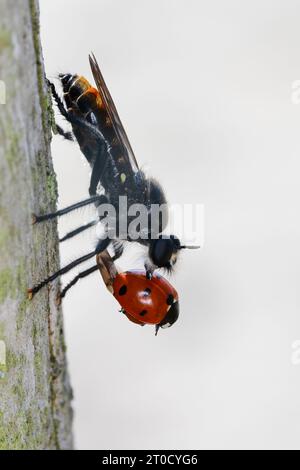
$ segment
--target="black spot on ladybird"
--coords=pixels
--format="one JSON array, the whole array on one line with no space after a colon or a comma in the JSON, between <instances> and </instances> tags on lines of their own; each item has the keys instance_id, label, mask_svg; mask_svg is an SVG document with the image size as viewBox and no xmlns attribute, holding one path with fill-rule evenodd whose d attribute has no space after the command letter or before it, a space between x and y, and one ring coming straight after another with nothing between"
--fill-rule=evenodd
<instances>
[{"instance_id":1,"label":"black spot on ladybird","mask_svg":"<svg viewBox=\"0 0 300 470\"><path fill-rule=\"evenodd\" d=\"M126 285L122 285L119 290L119 295L121 295L121 296L126 294L127 290L127 286Z\"/></svg>"},{"instance_id":2,"label":"black spot on ladybird","mask_svg":"<svg viewBox=\"0 0 300 470\"><path fill-rule=\"evenodd\" d=\"M144 291L144 296L149 296L151 293L151 289L150 288L146 288Z\"/></svg>"},{"instance_id":3,"label":"black spot on ladybird","mask_svg":"<svg viewBox=\"0 0 300 470\"><path fill-rule=\"evenodd\" d=\"M147 310L143 310L140 312L140 316L145 316L147 314Z\"/></svg>"},{"instance_id":4,"label":"black spot on ladybird","mask_svg":"<svg viewBox=\"0 0 300 470\"><path fill-rule=\"evenodd\" d=\"M174 301L174 296L171 294L169 294L167 298L166 302L168 305L172 305Z\"/></svg>"}]
</instances>

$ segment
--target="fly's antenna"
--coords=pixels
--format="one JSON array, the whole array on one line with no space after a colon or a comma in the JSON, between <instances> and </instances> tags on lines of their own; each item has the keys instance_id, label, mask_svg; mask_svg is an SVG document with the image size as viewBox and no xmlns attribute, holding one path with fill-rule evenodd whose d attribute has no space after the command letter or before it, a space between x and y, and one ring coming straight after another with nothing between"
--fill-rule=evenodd
<instances>
[{"instance_id":1,"label":"fly's antenna","mask_svg":"<svg viewBox=\"0 0 300 470\"><path fill-rule=\"evenodd\" d=\"M181 244L180 249L199 249L202 247L199 245L182 245Z\"/></svg>"}]
</instances>

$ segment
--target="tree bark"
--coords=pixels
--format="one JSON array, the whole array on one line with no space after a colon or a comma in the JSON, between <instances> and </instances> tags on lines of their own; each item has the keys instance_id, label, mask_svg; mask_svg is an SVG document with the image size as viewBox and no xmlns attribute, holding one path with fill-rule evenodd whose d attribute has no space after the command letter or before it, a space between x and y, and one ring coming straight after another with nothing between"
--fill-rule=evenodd
<instances>
[{"instance_id":1,"label":"tree bark","mask_svg":"<svg viewBox=\"0 0 300 470\"><path fill-rule=\"evenodd\" d=\"M56 179L53 170L50 149L52 113L51 101L45 81L39 34L39 19L38 4L36 0L0 0L0 76L2 97L0 97L0 449L72 449L72 432L71 389L69 383L66 364L62 314L55 301L59 283L52 283L50 288L44 288L30 301L27 297L27 288L56 270L59 265L58 240L56 222L32 225L31 213L41 213L55 210L57 197Z\"/></svg>"}]
</instances>

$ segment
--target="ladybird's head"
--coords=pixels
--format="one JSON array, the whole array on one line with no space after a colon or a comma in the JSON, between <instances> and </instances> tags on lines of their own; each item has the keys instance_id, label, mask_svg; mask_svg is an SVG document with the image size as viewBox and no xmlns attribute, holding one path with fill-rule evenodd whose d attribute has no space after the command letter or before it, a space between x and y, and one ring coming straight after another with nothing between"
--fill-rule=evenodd
<instances>
[{"instance_id":1,"label":"ladybird's head","mask_svg":"<svg viewBox=\"0 0 300 470\"><path fill-rule=\"evenodd\" d=\"M177 320L179 316L179 304L178 300L175 300L170 307L165 317L164 318L160 323L156 325L155 332L156 336L160 328L164 328L163 329L171 327Z\"/></svg>"},{"instance_id":2,"label":"ladybird's head","mask_svg":"<svg viewBox=\"0 0 300 470\"><path fill-rule=\"evenodd\" d=\"M171 271L177 260L179 250L189 248L199 248L199 246L193 246L181 245L179 238L174 235L170 235L168 236L164 235L160 235L158 239L151 240L149 251L149 256L153 264L159 268L165 268L170 271Z\"/></svg>"}]
</instances>

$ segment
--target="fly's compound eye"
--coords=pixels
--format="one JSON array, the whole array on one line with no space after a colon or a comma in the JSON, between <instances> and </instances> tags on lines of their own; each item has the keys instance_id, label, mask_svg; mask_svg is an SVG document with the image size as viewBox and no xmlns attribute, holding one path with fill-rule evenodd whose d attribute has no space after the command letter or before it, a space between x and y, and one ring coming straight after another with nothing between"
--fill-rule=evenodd
<instances>
[{"instance_id":1,"label":"fly's compound eye","mask_svg":"<svg viewBox=\"0 0 300 470\"><path fill-rule=\"evenodd\" d=\"M165 267L170 268L176 261L176 256L177 252L180 248L180 242L178 238L172 235L170 237L166 238L161 237L161 238L152 241L150 248L150 257L155 265L159 267Z\"/></svg>"}]
</instances>

